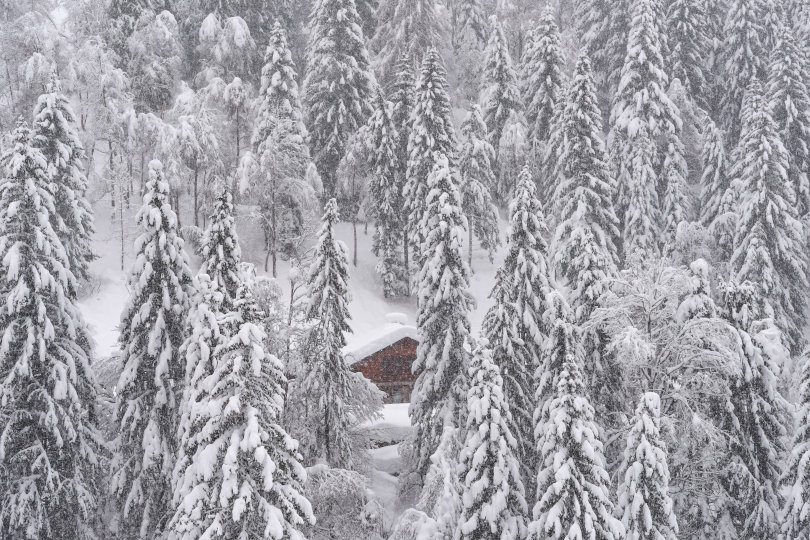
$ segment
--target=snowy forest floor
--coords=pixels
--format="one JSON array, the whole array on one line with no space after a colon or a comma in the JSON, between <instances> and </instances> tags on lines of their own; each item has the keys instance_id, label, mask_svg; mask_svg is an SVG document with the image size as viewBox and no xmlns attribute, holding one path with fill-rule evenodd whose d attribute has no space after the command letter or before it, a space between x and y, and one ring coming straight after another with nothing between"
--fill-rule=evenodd
<instances>
[{"instance_id":1,"label":"snowy forest floor","mask_svg":"<svg viewBox=\"0 0 810 540\"><path fill-rule=\"evenodd\" d=\"M119 320L128 294L126 283L133 256L132 244L139 231L125 228L123 272L121 268L121 231L114 219L109 196L94 202L96 230L94 248L98 258L90 265L94 281L85 292L80 302L82 312L96 342L96 357L100 360L109 359L118 349ZM349 285L351 297L350 307L352 334L346 336L350 347L365 340L368 335L386 323L386 314L398 311L407 315L409 325L415 324L415 298L390 300L383 297L381 282L375 271L377 260L371 252L373 225L369 225L367 233L363 224L357 225L357 267L351 264L354 251L352 223L343 222L337 228L338 236L348 247L350 263ZM369 488L386 511L386 525L390 526L408 506L398 498L398 478L401 467L398 443L369 450L375 468L369 473ZM505 251L501 245L492 264L476 242L473 254L471 288L476 304L471 320L473 335L478 335L484 315L489 306L488 296L494 280L494 275ZM254 263L258 275L265 275L262 233L243 208L238 208L237 228L244 262ZM401 440L409 427L407 404L385 405L383 417L374 427L392 431L389 441ZM279 259L277 280L287 298L289 294L289 263ZM141 201L135 201L125 216L124 223L133 223ZM187 211L188 197L181 201L181 220L185 225L193 221ZM199 260L189 251L193 269L198 269ZM506 232L506 223L500 220L501 242Z\"/></svg>"}]
</instances>

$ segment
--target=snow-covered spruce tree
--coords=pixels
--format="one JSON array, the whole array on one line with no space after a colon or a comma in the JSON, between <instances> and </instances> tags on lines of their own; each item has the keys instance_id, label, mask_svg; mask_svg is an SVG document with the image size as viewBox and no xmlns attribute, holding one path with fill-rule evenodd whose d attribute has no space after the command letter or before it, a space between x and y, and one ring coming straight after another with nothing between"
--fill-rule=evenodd
<instances>
[{"instance_id":1,"label":"snow-covered spruce tree","mask_svg":"<svg viewBox=\"0 0 810 540\"><path fill-rule=\"evenodd\" d=\"M451 105L447 87L446 72L438 52L435 48L431 48L423 59L420 77L416 88L410 123L406 179L404 190L405 208L408 215L407 228L410 236L411 250L418 253L424 239L421 235L420 227L426 207L428 177L434 167L436 154L443 154L451 170L455 168L457 143L451 116ZM414 261L418 268L419 261Z\"/></svg>"},{"instance_id":2,"label":"snow-covered spruce tree","mask_svg":"<svg viewBox=\"0 0 810 540\"><path fill-rule=\"evenodd\" d=\"M810 211L810 143L810 91L807 86L810 76L807 52L799 47L792 30L784 24L780 32L778 44L773 48L770 63L767 95L778 131L788 153L789 171L789 178L795 192L798 215L803 216Z\"/></svg>"},{"instance_id":3,"label":"snow-covered spruce tree","mask_svg":"<svg viewBox=\"0 0 810 540\"><path fill-rule=\"evenodd\" d=\"M497 209L492 202L491 193L497 181L493 169L495 158L495 151L487 139L486 126L483 121L480 106L473 104L461 127L463 141L460 153L459 164L461 183L462 206L468 221L468 264L472 267L473 236L477 237L492 262L496 248L500 245Z\"/></svg>"},{"instance_id":4,"label":"snow-covered spruce tree","mask_svg":"<svg viewBox=\"0 0 810 540\"><path fill-rule=\"evenodd\" d=\"M655 144L643 123L632 141L627 164L627 170L631 175L624 180L624 194L626 198L626 204L624 208L623 253L625 260L632 256L646 257L659 255L660 224L660 213L656 188L657 178L654 163L656 153Z\"/></svg>"},{"instance_id":5,"label":"snow-covered spruce tree","mask_svg":"<svg viewBox=\"0 0 810 540\"><path fill-rule=\"evenodd\" d=\"M669 137L664 156L661 173L661 183L664 188L664 195L662 203L662 221L661 232L663 236L662 243L666 252L671 252L675 244L678 227L681 222L690 220L692 215L692 204L689 187L687 183L687 165L684 156L684 148L679 137Z\"/></svg>"},{"instance_id":6,"label":"snow-covered spruce tree","mask_svg":"<svg viewBox=\"0 0 810 540\"><path fill-rule=\"evenodd\" d=\"M85 195L88 185L84 167L85 152L75 127L76 117L67 99L59 90L59 83L54 79L49 86L48 92L41 95L34 110L33 138L35 146L41 151L51 168L52 189L55 208L50 217L52 225L66 251L68 268L78 280L89 278L88 265L95 257L92 251L91 239L94 229L92 208ZM75 299L75 291L69 289L68 294Z\"/></svg>"},{"instance_id":7,"label":"snow-covered spruce tree","mask_svg":"<svg viewBox=\"0 0 810 540\"><path fill-rule=\"evenodd\" d=\"M536 185L527 164L521 172L514 196L509 207L510 220L507 235L508 249L501 269L505 282L510 284L508 301L512 303L520 315L517 326L517 334L527 347L528 359L527 368L531 374L540 366L543 346L547 328L542 317L548 308L547 297L552 288L551 282L548 249L545 239L547 228L541 204L536 195Z\"/></svg>"},{"instance_id":8,"label":"snow-covered spruce tree","mask_svg":"<svg viewBox=\"0 0 810 540\"><path fill-rule=\"evenodd\" d=\"M800 378L798 390L798 405L795 415L795 426L790 453L784 467L780 483L785 494L785 501L781 513L782 531L784 537L799 540L807 540L810 536L810 505L810 455L810 357L806 351L800 360Z\"/></svg>"},{"instance_id":9,"label":"snow-covered spruce tree","mask_svg":"<svg viewBox=\"0 0 810 540\"><path fill-rule=\"evenodd\" d=\"M565 107L558 128L563 136L555 176L557 184L553 198L555 215L561 216L554 235L554 262L564 277L571 292L570 299L578 324L583 324L600 302L617 270L619 234L619 223L613 207L615 187L608 168L606 151L601 138L602 128L601 113L598 107L596 89L588 57L582 53L577 62L571 86L565 99Z\"/></svg>"},{"instance_id":10,"label":"snow-covered spruce tree","mask_svg":"<svg viewBox=\"0 0 810 540\"><path fill-rule=\"evenodd\" d=\"M353 388L358 383L346 364L342 351L346 344L345 333L350 332L348 304L348 262L346 246L336 238L334 228L339 219L337 203L331 198L325 206L322 225L309 272L307 306L307 318L314 324L307 337L305 359L300 383L304 398L307 402L308 426L314 433L313 447L307 449L309 462L324 459L331 467L348 468L358 465L360 459L350 433L354 426L374 416L377 410L358 410L358 401ZM368 385L372 384L365 379L361 379Z\"/></svg>"},{"instance_id":11,"label":"snow-covered spruce tree","mask_svg":"<svg viewBox=\"0 0 810 540\"><path fill-rule=\"evenodd\" d=\"M627 48L627 36L629 32L632 13L632 0L618 0L609 4L598 0L574 0L573 7L578 27L587 53L597 67L600 83L604 84L611 90L617 87Z\"/></svg>"},{"instance_id":12,"label":"snow-covered spruce tree","mask_svg":"<svg viewBox=\"0 0 810 540\"><path fill-rule=\"evenodd\" d=\"M707 31L707 23L705 9L705 0L673 0L669 5L667 16L667 36L670 54L666 61L669 69L670 80L679 79L689 94L701 107L707 107L710 89L707 80L707 57L711 51L711 39Z\"/></svg>"},{"instance_id":13,"label":"snow-covered spruce tree","mask_svg":"<svg viewBox=\"0 0 810 540\"><path fill-rule=\"evenodd\" d=\"M512 114L522 109L522 101L518 87L517 76L502 27L494 15L491 19L490 37L486 48L482 80L481 102L486 126L490 142L495 149L497 158L499 152L501 139L507 122Z\"/></svg>"},{"instance_id":14,"label":"snow-covered spruce tree","mask_svg":"<svg viewBox=\"0 0 810 540\"><path fill-rule=\"evenodd\" d=\"M56 205L47 157L36 147L31 131L21 122L11 135L10 145L0 158L0 265L4 278L0 288L3 304L0 320L3 347L0 351L0 476L0 536L4 538L35 539L44 538L89 540L95 538L102 463L101 438L96 426L96 386L92 369L87 332L78 307L74 303L75 279L70 270L68 254L52 225Z\"/></svg>"},{"instance_id":15,"label":"snow-covered spruce tree","mask_svg":"<svg viewBox=\"0 0 810 540\"><path fill-rule=\"evenodd\" d=\"M461 207L461 197L448 159L440 152L432 158L436 165L427 180L427 204L420 226L423 243L420 249L419 270L416 280L417 298L417 327L421 336L412 370L419 372L409 410L411 421L415 428L410 444L411 470L423 480L430 464L430 457L438 446L445 425L462 426L464 419L462 411L466 400L466 381L469 362L470 327L469 316L474 301L469 292L470 272L463 255L463 241L466 222Z\"/></svg>"},{"instance_id":16,"label":"snow-covered spruce tree","mask_svg":"<svg viewBox=\"0 0 810 540\"><path fill-rule=\"evenodd\" d=\"M215 351L211 373L205 378L195 380L195 400L190 403L190 428L187 451L193 456L179 479L175 512L171 522L170 539L222 538L279 538L304 539L302 528L314 521L310 504L303 494L303 486L306 476L298 450L298 443L288 435L280 423L285 397L286 380L280 361L264 349L264 331L261 326L262 315L244 284L239 287L232 310L221 321L234 332Z\"/></svg>"},{"instance_id":17,"label":"snow-covered spruce tree","mask_svg":"<svg viewBox=\"0 0 810 540\"><path fill-rule=\"evenodd\" d=\"M403 203L400 156L397 152L398 134L393 122L389 105L379 88L373 112L367 125L368 140L366 141L372 175L369 188L374 208L376 227L373 240L373 251L379 258L376 270L383 280L383 291L386 298L409 295L409 277L402 254L403 247L402 232L404 226L402 209Z\"/></svg>"},{"instance_id":18,"label":"snow-covered spruce tree","mask_svg":"<svg viewBox=\"0 0 810 540\"><path fill-rule=\"evenodd\" d=\"M669 491L669 475L666 448L660 433L660 397L655 392L648 392L641 397L628 436L623 462L620 468L623 475L618 491L617 514L621 519L627 534L628 538L654 538L660 540L676 540L678 532L678 525Z\"/></svg>"},{"instance_id":19,"label":"snow-covered spruce tree","mask_svg":"<svg viewBox=\"0 0 810 540\"><path fill-rule=\"evenodd\" d=\"M532 32L523 54L521 65L520 89L525 109L525 114L529 129L529 137L535 144L542 143L548 140L555 114L556 103L563 98L565 61L562 53L560 32L555 19L555 15L551 6L547 6L541 18Z\"/></svg>"},{"instance_id":20,"label":"snow-covered spruce tree","mask_svg":"<svg viewBox=\"0 0 810 540\"><path fill-rule=\"evenodd\" d=\"M480 0L459 0L451 5L451 17L452 45L456 51L464 48L474 51L478 51L482 45L487 42L487 28L486 19L484 15L485 9Z\"/></svg>"},{"instance_id":21,"label":"snow-covered spruce tree","mask_svg":"<svg viewBox=\"0 0 810 540\"><path fill-rule=\"evenodd\" d=\"M648 183L644 190L654 193L657 188L657 176L654 168L659 162L657 145L652 143L663 135L674 136L679 132L681 125L680 112L666 93L669 83L661 51L661 36L656 18L655 0L635 0L631 29L628 40L627 51L617 92L614 99L610 120L615 154L613 158L616 163L618 191L617 196L617 209L619 216L627 222L628 207L639 194L631 192L640 188L638 181ZM649 202L650 208L639 206L637 200L635 211L643 210L645 214L631 217L634 221L645 220L651 225L657 225L659 209L656 196ZM630 245L637 241L629 239L625 223L625 242ZM654 167L649 169L653 174L648 175L647 165ZM625 253L631 253L626 244Z\"/></svg>"},{"instance_id":22,"label":"snow-covered spruce tree","mask_svg":"<svg viewBox=\"0 0 810 540\"><path fill-rule=\"evenodd\" d=\"M405 188L407 181L407 171L409 159L408 144L411 131L411 116L415 101L415 79L413 69L413 63L409 56L403 55L396 65L396 73L390 89L390 99L392 103L391 117L397 136L396 151L398 168L396 175L398 187L403 198L402 204L399 209L402 235L402 246L403 262L405 270L410 272L409 251L409 226L406 202L404 198Z\"/></svg>"},{"instance_id":23,"label":"snow-covered spruce tree","mask_svg":"<svg viewBox=\"0 0 810 540\"><path fill-rule=\"evenodd\" d=\"M203 274L207 274L216 285L217 290L223 295L223 306L225 310L230 309L242 280L240 276L241 250L235 228L235 219L231 193L226 186L215 202L214 211L210 219L209 225L202 238L202 260L199 272Z\"/></svg>"},{"instance_id":24,"label":"snow-covered spruce tree","mask_svg":"<svg viewBox=\"0 0 810 540\"><path fill-rule=\"evenodd\" d=\"M724 88L721 99L723 125L727 138L727 148L733 148L739 139L742 127L741 109L745 92L752 80L765 80L768 55L765 45L766 41L762 0L730 0L724 31L724 39L721 49L721 64L724 70L723 84Z\"/></svg>"},{"instance_id":25,"label":"snow-covered spruce tree","mask_svg":"<svg viewBox=\"0 0 810 540\"><path fill-rule=\"evenodd\" d=\"M736 331L739 372L731 384L731 388L723 407L722 428L729 438L728 460L722 483L729 496L729 516L739 538L777 538L779 524L780 498L778 490L780 464L785 452L784 444L789 420L789 405L778 391L779 362L783 362L788 354L779 342L779 332L757 307L762 304L760 288L751 282L724 284L724 303L722 315Z\"/></svg>"},{"instance_id":26,"label":"snow-covered spruce tree","mask_svg":"<svg viewBox=\"0 0 810 540\"><path fill-rule=\"evenodd\" d=\"M177 217L169 202L169 185L165 178L161 161L153 160L149 165L149 174L143 206L137 218L141 233L135 244L136 256L129 279L130 295L122 316L120 338L123 370L118 382L118 398L115 417L119 427L118 449L113 464L112 490L121 507L120 533L127 537L150 538L160 529L171 498L171 478L179 417L177 389L184 377L185 363L179 352L183 340L192 284L192 277L182 240L177 231Z\"/></svg>"},{"instance_id":27,"label":"snow-covered spruce tree","mask_svg":"<svg viewBox=\"0 0 810 540\"><path fill-rule=\"evenodd\" d=\"M610 479L605 468L602 447L594 417L594 411L585 392L580 365L581 359L577 350L567 350L564 355L563 363L553 385L554 397L543 406L546 412L534 415L538 421L535 432L540 461L537 477L537 495L533 511L533 520L529 525L528 538L532 540L593 538L611 540L625 538L623 525L611 515L613 507L609 497Z\"/></svg>"},{"instance_id":28,"label":"snow-covered spruce tree","mask_svg":"<svg viewBox=\"0 0 810 540\"><path fill-rule=\"evenodd\" d=\"M518 443L511 429L510 404L503 390L503 379L485 339L478 346L472 357L469 373L470 381L467 393L467 420L464 440L459 457L459 471L461 479L460 514L454 536L455 540L489 538L494 536L505 539L523 538L526 533L527 508L517 449Z\"/></svg>"},{"instance_id":29,"label":"snow-covered spruce tree","mask_svg":"<svg viewBox=\"0 0 810 540\"><path fill-rule=\"evenodd\" d=\"M711 118L707 117L704 122L703 129L703 142L701 156L703 170L701 178L701 200L700 223L706 227L711 227L720 214L722 199L729 187L730 180L727 171L727 160L724 145L724 135Z\"/></svg>"},{"instance_id":30,"label":"snow-covered spruce tree","mask_svg":"<svg viewBox=\"0 0 810 540\"><path fill-rule=\"evenodd\" d=\"M782 331L790 349L796 353L804 339L802 333L806 318L804 313L807 297L807 259L802 240L803 231L795 205L795 194L788 177L788 155L779 137L768 104L764 102L759 85L755 80L750 89L752 100L752 117L745 127L741 140L744 162L740 173L737 205L738 219L730 265L738 282L749 280L761 286L760 300L770 305L762 314L772 311L776 324Z\"/></svg>"},{"instance_id":31,"label":"snow-covered spruce tree","mask_svg":"<svg viewBox=\"0 0 810 540\"><path fill-rule=\"evenodd\" d=\"M365 122L370 113L374 79L371 71L360 19L353 0L319 0L313 7L310 23L312 32L307 53L307 72L305 82L305 98L312 156L322 178L326 196L335 197L337 188L337 168L344 156L349 139Z\"/></svg>"},{"instance_id":32,"label":"snow-covered spruce tree","mask_svg":"<svg viewBox=\"0 0 810 540\"><path fill-rule=\"evenodd\" d=\"M463 441L459 440L463 429L450 426L445 426L439 445L431 457L429 469L416 505L416 509L427 514L433 522L428 524L445 538L451 538L455 530L460 512L461 496L461 479L459 473L459 455Z\"/></svg>"},{"instance_id":33,"label":"snow-covered spruce tree","mask_svg":"<svg viewBox=\"0 0 810 540\"><path fill-rule=\"evenodd\" d=\"M482 336L487 339L493 362L499 367L503 378L502 389L504 397L509 404L510 412L510 430L516 441L515 453L521 466L523 484L529 489L533 484L533 477L536 473L534 449L534 426L532 418L534 410L534 360L529 352L534 343L525 343L518 334L518 329L523 318L509 298L512 291L510 277L501 269L496 273L494 286L490 296L492 304L486 313L482 325Z\"/></svg>"}]
</instances>

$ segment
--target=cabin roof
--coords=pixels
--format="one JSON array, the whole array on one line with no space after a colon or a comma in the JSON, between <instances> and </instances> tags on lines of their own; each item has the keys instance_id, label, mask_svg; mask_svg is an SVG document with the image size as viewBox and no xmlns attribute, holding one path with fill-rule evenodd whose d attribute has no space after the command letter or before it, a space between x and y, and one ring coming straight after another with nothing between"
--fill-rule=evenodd
<instances>
[{"instance_id":1,"label":"cabin roof","mask_svg":"<svg viewBox=\"0 0 810 540\"><path fill-rule=\"evenodd\" d=\"M395 322L390 322L370 332L365 332L358 334L353 334L343 352L347 365L351 366L396 343L403 339L408 338L418 341L418 333L415 327Z\"/></svg>"}]
</instances>

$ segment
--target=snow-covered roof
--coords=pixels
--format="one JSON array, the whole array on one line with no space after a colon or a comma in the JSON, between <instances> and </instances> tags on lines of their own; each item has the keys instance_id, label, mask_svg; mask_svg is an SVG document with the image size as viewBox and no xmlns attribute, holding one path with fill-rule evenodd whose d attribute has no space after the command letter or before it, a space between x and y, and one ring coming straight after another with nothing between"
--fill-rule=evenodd
<instances>
[{"instance_id":1,"label":"snow-covered roof","mask_svg":"<svg viewBox=\"0 0 810 540\"><path fill-rule=\"evenodd\" d=\"M386 317L387 322L381 327L370 332L365 332L361 334L354 334L349 337L347 346L343 350L346 363L350 366L406 338L410 338L418 341L417 328L408 325L401 314L390 314Z\"/></svg>"}]
</instances>

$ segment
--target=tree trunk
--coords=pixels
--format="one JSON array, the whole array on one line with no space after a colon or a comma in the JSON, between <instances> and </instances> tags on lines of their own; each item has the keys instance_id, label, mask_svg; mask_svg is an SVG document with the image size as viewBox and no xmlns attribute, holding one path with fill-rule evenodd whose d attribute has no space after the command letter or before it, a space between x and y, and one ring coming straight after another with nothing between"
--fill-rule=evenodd
<instances>
[{"instance_id":1,"label":"tree trunk","mask_svg":"<svg viewBox=\"0 0 810 540\"><path fill-rule=\"evenodd\" d=\"M120 228L121 236L120 235L121 244L120 246L121 250L120 257L121 269L122 273L125 269L125 227L124 214L123 201L119 205Z\"/></svg>"},{"instance_id":2,"label":"tree trunk","mask_svg":"<svg viewBox=\"0 0 810 540\"><path fill-rule=\"evenodd\" d=\"M473 241L473 220L471 217L468 221L468 235L469 239L468 252L468 265L471 271L472 269L472 263Z\"/></svg>"},{"instance_id":3,"label":"tree trunk","mask_svg":"<svg viewBox=\"0 0 810 540\"><path fill-rule=\"evenodd\" d=\"M277 223L276 207L274 203L271 207L271 237L272 269L272 274L275 279L277 276L277 243L276 245L277 235L276 231Z\"/></svg>"},{"instance_id":4,"label":"tree trunk","mask_svg":"<svg viewBox=\"0 0 810 540\"><path fill-rule=\"evenodd\" d=\"M194 206L194 222L195 226L199 227L199 222L198 211L199 207L198 190L198 166L195 166L194 171L194 182L193 186Z\"/></svg>"},{"instance_id":5,"label":"tree trunk","mask_svg":"<svg viewBox=\"0 0 810 540\"><path fill-rule=\"evenodd\" d=\"M354 246L353 259L353 266L357 267L358 256L357 239L357 226L356 217L352 220L353 228L353 242Z\"/></svg>"},{"instance_id":6,"label":"tree trunk","mask_svg":"<svg viewBox=\"0 0 810 540\"><path fill-rule=\"evenodd\" d=\"M403 252L404 266L406 275L410 275L409 260L409 242L408 235L406 227L403 231Z\"/></svg>"}]
</instances>

